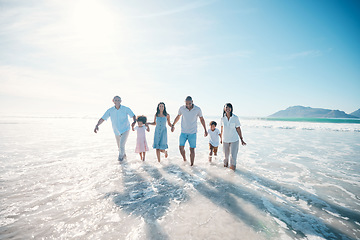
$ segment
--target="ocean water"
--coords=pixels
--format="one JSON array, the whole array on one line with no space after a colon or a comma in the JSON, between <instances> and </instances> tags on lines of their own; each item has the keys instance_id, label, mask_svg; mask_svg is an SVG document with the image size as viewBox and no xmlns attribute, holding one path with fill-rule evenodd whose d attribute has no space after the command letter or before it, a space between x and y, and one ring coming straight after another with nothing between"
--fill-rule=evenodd
<instances>
[{"instance_id":1,"label":"ocean water","mask_svg":"<svg viewBox=\"0 0 360 240\"><path fill-rule=\"evenodd\" d=\"M360 118L335 118L337 119L329 118L260 118L260 120L272 121L299 122L305 122L324 123L343 123L347 124L349 123L360 124Z\"/></svg>"},{"instance_id":2,"label":"ocean water","mask_svg":"<svg viewBox=\"0 0 360 240\"><path fill-rule=\"evenodd\" d=\"M258 119L246 119L241 121L244 138L248 145L240 148L236 173L223 167L221 149L218 157L210 163L208 159L208 139L199 131L194 168L184 163L178 151L179 123L174 133L169 132L169 157L158 164L154 150L148 151L145 163L134 153L136 133L132 132L127 143L127 160L121 164L117 161L117 149L110 122L103 123L98 134L92 133L97 118L60 118L2 117L0 121L0 239L360 239L360 124L348 123L296 122L270 121ZM154 126L146 137L151 148ZM216 119L206 118L207 123Z\"/></svg>"}]
</instances>

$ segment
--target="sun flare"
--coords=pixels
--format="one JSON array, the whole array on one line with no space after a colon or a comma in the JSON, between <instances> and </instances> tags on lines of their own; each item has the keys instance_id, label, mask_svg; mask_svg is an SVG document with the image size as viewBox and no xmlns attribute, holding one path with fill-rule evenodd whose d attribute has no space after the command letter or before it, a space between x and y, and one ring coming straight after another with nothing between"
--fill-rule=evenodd
<instances>
[{"instance_id":1,"label":"sun flare","mask_svg":"<svg viewBox=\"0 0 360 240\"><path fill-rule=\"evenodd\" d=\"M84 44L91 46L108 46L112 41L117 32L117 27L119 23L118 16L104 3L100 1L96 1L78 1L69 3L69 8L67 19L67 24L73 34L76 38Z\"/></svg>"}]
</instances>

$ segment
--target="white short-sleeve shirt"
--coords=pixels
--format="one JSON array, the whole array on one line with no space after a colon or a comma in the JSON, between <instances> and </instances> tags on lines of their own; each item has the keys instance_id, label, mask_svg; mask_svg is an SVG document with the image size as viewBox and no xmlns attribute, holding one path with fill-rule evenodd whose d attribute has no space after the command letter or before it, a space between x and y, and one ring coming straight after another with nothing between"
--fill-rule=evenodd
<instances>
[{"instance_id":1,"label":"white short-sleeve shirt","mask_svg":"<svg viewBox=\"0 0 360 240\"><path fill-rule=\"evenodd\" d=\"M129 130L130 130L130 123L128 119L130 117L131 117L135 116L131 109L125 106L121 105L120 106L119 110L118 108L117 110L115 106L108 109L102 117L102 119L106 120L110 117L112 123L112 127L115 135L120 135Z\"/></svg>"},{"instance_id":2,"label":"white short-sleeve shirt","mask_svg":"<svg viewBox=\"0 0 360 240\"><path fill-rule=\"evenodd\" d=\"M187 106L182 106L179 108L178 115L180 115L182 116L181 123L181 133L192 134L196 133L197 131L197 117L203 117L201 109L198 106L194 105L193 104L193 108L190 110L185 107Z\"/></svg>"},{"instance_id":3,"label":"white short-sleeve shirt","mask_svg":"<svg viewBox=\"0 0 360 240\"><path fill-rule=\"evenodd\" d=\"M219 141L220 137L219 138L220 132L221 131L217 128L216 127L214 131L213 131L210 129L208 129L209 143L214 147L218 147L220 143Z\"/></svg>"},{"instance_id":4,"label":"white short-sleeve shirt","mask_svg":"<svg viewBox=\"0 0 360 240\"><path fill-rule=\"evenodd\" d=\"M236 128L241 126L239 119L236 115L232 114L232 115L229 120L226 116L222 117L221 122L221 126L223 126L223 142L229 143L231 142L235 142L239 140L239 136L236 130Z\"/></svg>"}]
</instances>

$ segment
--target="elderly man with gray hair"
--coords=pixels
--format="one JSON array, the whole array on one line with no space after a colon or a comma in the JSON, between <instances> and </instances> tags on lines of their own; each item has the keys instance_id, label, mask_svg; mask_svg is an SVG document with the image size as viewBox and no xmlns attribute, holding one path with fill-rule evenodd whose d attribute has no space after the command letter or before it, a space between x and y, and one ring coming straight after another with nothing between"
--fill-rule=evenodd
<instances>
[{"instance_id":1,"label":"elderly man with gray hair","mask_svg":"<svg viewBox=\"0 0 360 240\"><path fill-rule=\"evenodd\" d=\"M122 99L118 96L116 96L112 99L115 106L108 109L105 113L99 120L95 127L94 131L96 134L99 130L99 126L106 120L110 117L112 124L113 131L118 145L119 153L118 160L122 162L126 155L125 152L125 146L130 130L130 126L129 117L133 118L133 122L131 126L133 128L136 122L136 117L134 113L133 113L131 109L125 106L121 105Z\"/></svg>"}]
</instances>

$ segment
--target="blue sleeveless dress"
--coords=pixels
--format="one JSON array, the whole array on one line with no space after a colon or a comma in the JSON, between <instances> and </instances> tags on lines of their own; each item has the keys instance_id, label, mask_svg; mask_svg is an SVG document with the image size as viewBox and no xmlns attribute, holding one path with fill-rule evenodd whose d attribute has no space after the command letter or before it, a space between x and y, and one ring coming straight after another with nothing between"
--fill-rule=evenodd
<instances>
[{"instance_id":1,"label":"blue sleeveless dress","mask_svg":"<svg viewBox=\"0 0 360 240\"><path fill-rule=\"evenodd\" d=\"M167 119L166 117L156 117L156 126L154 135L154 139L153 148L155 149L159 149L164 150L168 148L167 139L167 129L166 125Z\"/></svg>"}]
</instances>

